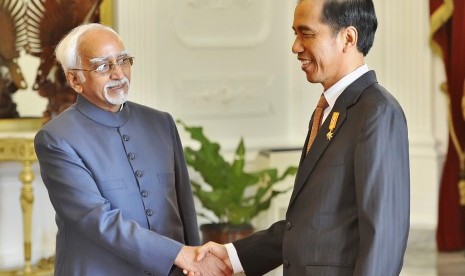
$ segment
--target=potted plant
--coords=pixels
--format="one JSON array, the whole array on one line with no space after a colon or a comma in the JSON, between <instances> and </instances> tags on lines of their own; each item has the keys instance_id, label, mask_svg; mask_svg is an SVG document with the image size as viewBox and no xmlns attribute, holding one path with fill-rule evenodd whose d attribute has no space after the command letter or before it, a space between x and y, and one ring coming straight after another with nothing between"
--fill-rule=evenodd
<instances>
[{"instance_id":1,"label":"potted plant","mask_svg":"<svg viewBox=\"0 0 465 276\"><path fill-rule=\"evenodd\" d=\"M206 218L213 223L204 224L200 227L204 241L211 240L222 243L229 242L252 233L254 229L251 224L251 220L261 212L269 208L272 199L289 190L274 190L274 185L288 176L294 175L298 169L293 166L289 167L279 176L277 168L269 168L253 171L245 171L246 151L242 137L237 147L232 162L227 162L220 152L221 147L218 143L210 141L204 134L202 127L194 127L188 126L180 120L176 120L193 139L201 144L197 150L187 146L184 150L187 165L199 173L203 180L202 182L191 179L193 193L199 200L204 208L210 210L214 215L214 220L204 212L198 212L199 216Z\"/></svg>"}]
</instances>

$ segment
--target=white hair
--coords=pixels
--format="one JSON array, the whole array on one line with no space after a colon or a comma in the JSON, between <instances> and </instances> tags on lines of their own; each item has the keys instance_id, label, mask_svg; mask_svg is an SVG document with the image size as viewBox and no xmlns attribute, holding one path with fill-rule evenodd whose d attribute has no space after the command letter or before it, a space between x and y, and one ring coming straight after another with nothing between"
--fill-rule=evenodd
<instances>
[{"instance_id":1,"label":"white hair","mask_svg":"<svg viewBox=\"0 0 465 276\"><path fill-rule=\"evenodd\" d=\"M98 23L89 23L87 24L79 25L70 31L58 44L55 50L55 54L56 58L61 65L65 73L70 69L78 68L81 64L80 56L78 52L79 48L79 41L82 35L87 31L96 29L109 31L117 36L120 41L121 37L111 28ZM81 73L80 76L82 78L84 77Z\"/></svg>"}]
</instances>

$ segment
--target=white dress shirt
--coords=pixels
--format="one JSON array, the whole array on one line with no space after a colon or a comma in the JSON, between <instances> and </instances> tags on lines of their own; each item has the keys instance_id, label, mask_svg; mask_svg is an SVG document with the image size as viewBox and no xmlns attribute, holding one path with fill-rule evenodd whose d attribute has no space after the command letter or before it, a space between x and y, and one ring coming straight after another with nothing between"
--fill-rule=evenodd
<instances>
[{"instance_id":1,"label":"white dress shirt","mask_svg":"<svg viewBox=\"0 0 465 276\"><path fill-rule=\"evenodd\" d=\"M352 72L345 76L328 89L329 90L324 91L324 95L328 103L328 107L324 110L323 117L321 124L324 122L327 117L334 106L337 99L348 86L364 74L369 71L368 66L364 64Z\"/></svg>"}]
</instances>

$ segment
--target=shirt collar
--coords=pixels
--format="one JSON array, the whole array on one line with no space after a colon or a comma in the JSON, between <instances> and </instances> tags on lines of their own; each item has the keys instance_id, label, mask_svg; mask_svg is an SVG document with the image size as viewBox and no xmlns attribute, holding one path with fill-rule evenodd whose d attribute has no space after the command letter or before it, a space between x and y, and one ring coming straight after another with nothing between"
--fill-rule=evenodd
<instances>
[{"instance_id":1,"label":"shirt collar","mask_svg":"<svg viewBox=\"0 0 465 276\"><path fill-rule=\"evenodd\" d=\"M332 109L337 99L348 86L364 74L369 71L367 64L364 64L345 76L324 92L324 95L327 101L329 106L327 109L328 111Z\"/></svg>"}]
</instances>

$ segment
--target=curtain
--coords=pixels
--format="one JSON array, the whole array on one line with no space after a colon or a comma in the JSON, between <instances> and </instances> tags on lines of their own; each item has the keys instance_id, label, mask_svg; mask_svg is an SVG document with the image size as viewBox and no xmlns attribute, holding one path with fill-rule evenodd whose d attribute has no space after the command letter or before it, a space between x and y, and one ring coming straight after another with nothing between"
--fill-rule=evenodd
<instances>
[{"instance_id":1,"label":"curtain","mask_svg":"<svg viewBox=\"0 0 465 276\"><path fill-rule=\"evenodd\" d=\"M444 63L447 81L442 88L448 100L449 124L449 143L441 178L439 194L438 221L436 236L438 251L451 251L465 249L465 124L464 115L465 105L461 105L464 94L465 66L465 0L430 0L431 38L433 52L440 55Z\"/></svg>"}]
</instances>

